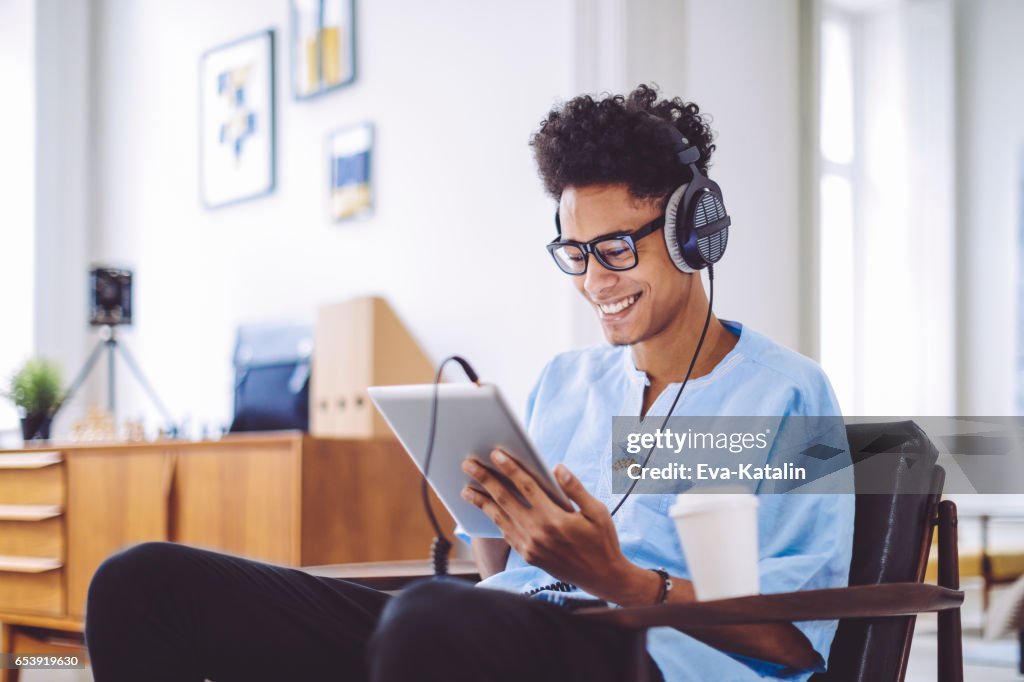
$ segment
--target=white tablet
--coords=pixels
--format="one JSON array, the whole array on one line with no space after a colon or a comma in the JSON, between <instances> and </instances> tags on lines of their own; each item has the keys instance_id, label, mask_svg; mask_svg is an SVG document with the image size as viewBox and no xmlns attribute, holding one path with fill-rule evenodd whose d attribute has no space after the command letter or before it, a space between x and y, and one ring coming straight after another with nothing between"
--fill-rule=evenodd
<instances>
[{"instance_id":1,"label":"white tablet","mask_svg":"<svg viewBox=\"0 0 1024 682\"><path fill-rule=\"evenodd\" d=\"M574 509L522 429L494 385L459 384L439 384L436 431L428 481L453 517L469 535L477 537L502 537L501 532L484 513L461 497L461 490L466 484L481 489L461 468L462 462L471 455L503 478L490 461L490 451L501 448L528 470L553 500L568 510ZM418 385L369 387L370 397L422 473L427 448L434 384Z\"/></svg>"}]
</instances>

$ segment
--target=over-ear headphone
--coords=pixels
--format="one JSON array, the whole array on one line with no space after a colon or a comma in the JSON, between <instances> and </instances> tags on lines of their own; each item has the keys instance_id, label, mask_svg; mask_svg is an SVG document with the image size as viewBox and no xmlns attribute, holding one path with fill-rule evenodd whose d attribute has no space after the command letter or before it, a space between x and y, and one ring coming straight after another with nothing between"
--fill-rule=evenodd
<instances>
[{"instance_id":1,"label":"over-ear headphone","mask_svg":"<svg viewBox=\"0 0 1024 682\"><path fill-rule=\"evenodd\" d=\"M681 272L695 272L719 261L725 251L731 219L726 211L721 190L718 184L704 176L696 165L700 158L699 149L690 143L674 125L648 112L643 112L668 132L671 137L678 164L689 167L692 177L689 182L679 187L671 194L666 206L663 234L670 259ZM556 210L556 228L561 236L559 216Z\"/></svg>"},{"instance_id":2,"label":"over-ear headphone","mask_svg":"<svg viewBox=\"0 0 1024 682\"><path fill-rule=\"evenodd\" d=\"M731 219L726 211L720 187L701 173L696 164L701 157L698 148L690 143L674 125L652 114L644 112L670 133L678 163L689 168L693 177L688 183L680 186L671 195L666 205L664 237L669 256L678 269L683 272L692 272L700 270L719 261L725 251Z\"/></svg>"}]
</instances>

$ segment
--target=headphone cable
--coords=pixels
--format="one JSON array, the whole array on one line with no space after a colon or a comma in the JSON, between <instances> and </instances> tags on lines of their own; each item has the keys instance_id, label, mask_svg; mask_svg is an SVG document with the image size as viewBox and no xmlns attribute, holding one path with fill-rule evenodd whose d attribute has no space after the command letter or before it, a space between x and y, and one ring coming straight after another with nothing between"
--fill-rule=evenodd
<instances>
[{"instance_id":1,"label":"headphone cable","mask_svg":"<svg viewBox=\"0 0 1024 682\"><path fill-rule=\"evenodd\" d=\"M713 307L714 291L714 282L713 265L708 263L709 289L709 297L708 308L700 337L689 365L687 372L679 389L659 428L663 432L675 409L690 378L703 345L708 330ZM633 491L639 480L635 478L626 492L613 509L611 515L615 514ZM656 446L651 445L640 468L646 468ZM641 426L646 420L646 415L640 421Z\"/></svg>"},{"instance_id":2,"label":"headphone cable","mask_svg":"<svg viewBox=\"0 0 1024 682\"><path fill-rule=\"evenodd\" d=\"M707 268L709 280L709 297L708 308L700 337L689 365L687 372L673 401L662 422L660 429L664 430L690 378L703 345L709 326L712 313L714 296L714 281L713 264L709 263ZM532 596L541 592L549 591L560 592L570 592L579 589L576 585L562 581L541 586L522 593L525 596ZM639 479L634 479L627 491L610 512L610 516L614 516L619 510L633 491ZM656 446L652 445L645 456L641 468L646 468ZM641 426L646 419L646 415L640 419Z\"/></svg>"},{"instance_id":3,"label":"headphone cable","mask_svg":"<svg viewBox=\"0 0 1024 682\"><path fill-rule=\"evenodd\" d=\"M431 407L427 446L421 481L421 494L422 502L435 533L431 546L431 560L435 577L448 575L448 564L452 543L444 532L434 512L429 498L428 477L434 447L439 403L439 386L444 368L448 363L453 361L459 364L468 378L475 384L479 385L479 377L465 358L455 355L451 355L442 360L435 375Z\"/></svg>"}]
</instances>

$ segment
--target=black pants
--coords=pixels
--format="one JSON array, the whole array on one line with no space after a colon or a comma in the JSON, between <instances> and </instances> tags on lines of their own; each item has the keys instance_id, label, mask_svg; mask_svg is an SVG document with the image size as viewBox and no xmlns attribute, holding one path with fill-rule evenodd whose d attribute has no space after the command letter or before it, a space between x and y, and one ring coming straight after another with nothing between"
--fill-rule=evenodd
<instances>
[{"instance_id":1,"label":"black pants","mask_svg":"<svg viewBox=\"0 0 1024 682\"><path fill-rule=\"evenodd\" d=\"M96 682L183 681L245 682L302 680L375 681L497 681L576 680L620 682L633 679L631 660L637 647L635 633L586 621L556 606L500 591L478 588L454 579L423 581L395 597L342 580L316 577L300 571L169 543L144 543L111 556L99 568L89 588L85 634ZM662 680L651 660L652 680Z\"/></svg>"}]
</instances>

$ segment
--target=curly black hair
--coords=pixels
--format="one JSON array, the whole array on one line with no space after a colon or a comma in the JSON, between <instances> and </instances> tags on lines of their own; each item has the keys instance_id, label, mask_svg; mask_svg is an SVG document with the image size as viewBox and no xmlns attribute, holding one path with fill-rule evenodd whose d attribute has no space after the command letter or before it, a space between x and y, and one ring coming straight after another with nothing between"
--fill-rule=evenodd
<instances>
[{"instance_id":1,"label":"curly black hair","mask_svg":"<svg viewBox=\"0 0 1024 682\"><path fill-rule=\"evenodd\" d=\"M678 98L658 100L657 86L642 84L626 96L606 94L601 100L582 94L550 112L530 141L545 190L557 201L566 187L605 184L625 184L636 199L662 199L693 176L690 171L676 162L671 137L646 112L673 124L687 140L698 147L701 156L696 166L706 175L710 157L715 148L707 115L702 115L697 105Z\"/></svg>"}]
</instances>

